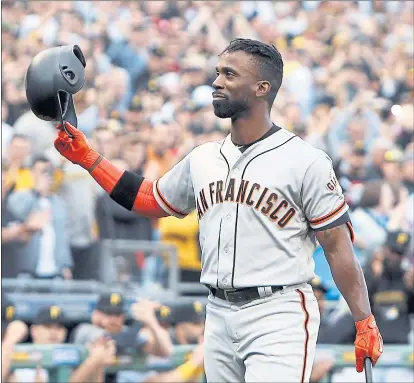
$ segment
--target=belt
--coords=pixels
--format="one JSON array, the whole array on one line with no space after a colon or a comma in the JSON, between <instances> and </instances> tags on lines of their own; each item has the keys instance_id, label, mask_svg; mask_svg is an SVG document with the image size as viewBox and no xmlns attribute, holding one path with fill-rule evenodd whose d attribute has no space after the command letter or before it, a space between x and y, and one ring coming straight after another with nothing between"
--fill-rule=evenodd
<instances>
[{"instance_id":1,"label":"belt","mask_svg":"<svg viewBox=\"0 0 414 383\"><path fill-rule=\"evenodd\" d=\"M250 301L261 298L259 292L258 287L252 287L239 289L225 290L218 288L216 288L209 286L209 288L213 296L232 303L238 303L248 301ZM283 290L283 286L270 286L272 293Z\"/></svg>"}]
</instances>

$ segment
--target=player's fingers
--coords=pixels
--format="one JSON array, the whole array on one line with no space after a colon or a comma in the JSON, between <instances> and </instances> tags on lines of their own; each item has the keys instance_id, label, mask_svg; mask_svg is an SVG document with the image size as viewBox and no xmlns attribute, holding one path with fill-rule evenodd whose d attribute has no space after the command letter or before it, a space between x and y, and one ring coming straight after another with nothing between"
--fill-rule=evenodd
<instances>
[{"instance_id":1,"label":"player's fingers","mask_svg":"<svg viewBox=\"0 0 414 383\"><path fill-rule=\"evenodd\" d=\"M60 139L62 138L58 138L54 141L54 145L57 151L58 150L60 152L67 151L69 148L69 143L64 140Z\"/></svg>"},{"instance_id":2,"label":"player's fingers","mask_svg":"<svg viewBox=\"0 0 414 383\"><path fill-rule=\"evenodd\" d=\"M69 123L70 122L65 122L65 127L68 131L71 134L76 138L80 136L81 132L76 128Z\"/></svg>"},{"instance_id":3,"label":"player's fingers","mask_svg":"<svg viewBox=\"0 0 414 383\"><path fill-rule=\"evenodd\" d=\"M62 130L58 132L58 137L62 140L66 142L71 142L72 140L67 133L63 130Z\"/></svg>"}]
</instances>

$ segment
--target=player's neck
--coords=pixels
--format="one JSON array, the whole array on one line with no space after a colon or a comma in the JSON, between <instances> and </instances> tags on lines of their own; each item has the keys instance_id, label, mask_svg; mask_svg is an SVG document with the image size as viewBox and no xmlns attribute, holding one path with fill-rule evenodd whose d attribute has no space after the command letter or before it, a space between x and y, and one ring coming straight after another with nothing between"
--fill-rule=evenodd
<instances>
[{"instance_id":1,"label":"player's neck","mask_svg":"<svg viewBox=\"0 0 414 383\"><path fill-rule=\"evenodd\" d=\"M238 118L239 119L232 120L231 133L231 139L234 144L239 145L246 145L255 141L262 137L272 126L272 122L269 115L263 115L255 114L254 117L250 115L250 116Z\"/></svg>"}]
</instances>

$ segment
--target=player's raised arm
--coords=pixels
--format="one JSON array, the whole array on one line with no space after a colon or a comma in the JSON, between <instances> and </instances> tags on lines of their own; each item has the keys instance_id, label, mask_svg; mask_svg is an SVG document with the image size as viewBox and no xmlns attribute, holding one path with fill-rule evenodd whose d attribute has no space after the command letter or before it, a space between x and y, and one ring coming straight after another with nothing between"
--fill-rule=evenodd
<instances>
[{"instance_id":1,"label":"player's raised arm","mask_svg":"<svg viewBox=\"0 0 414 383\"><path fill-rule=\"evenodd\" d=\"M89 172L96 181L110 196L115 201L130 211L134 210L140 214L153 218L159 218L174 215L182 219L193 208L191 205L191 197L188 209L182 210L173 207L170 202L174 195L165 196L161 189L158 181L153 182L127 170L121 169L115 166L96 151L89 142L83 132L77 129L70 124L66 122L66 128L73 137L72 139L63 129L59 129L58 136L54 144L59 153L72 162L79 165ZM174 191L180 199L179 189L177 186ZM178 205L188 204L187 199ZM178 178L177 174L173 174L172 178ZM183 172L179 168L178 172Z\"/></svg>"},{"instance_id":2,"label":"player's raised arm","mask_svg":"<svg viewBox=\"0 0 414 383\"><path fill-rule=\"evenodd\" d=\"M314 230L316 237L323 248L335 282L348 305L355 321L357 333L355 342L356 366L358 372L363 371L363 364L366 357L370 358L375 365L383 350L382 339L371 311L365 279L359 262L354 253L352 244L353 238L352 226L347 212L348 208L340 186L333 171L331 161L327 156L321 155L307 170L303 184L302 195L303 206L310 225Z\"/></svg>"}]
</instances>

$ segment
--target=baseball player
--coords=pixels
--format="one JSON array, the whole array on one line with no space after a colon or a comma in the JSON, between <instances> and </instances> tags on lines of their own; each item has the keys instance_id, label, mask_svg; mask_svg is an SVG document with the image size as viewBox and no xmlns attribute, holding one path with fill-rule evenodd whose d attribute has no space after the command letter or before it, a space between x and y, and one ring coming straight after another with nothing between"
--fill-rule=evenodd
<instances>
[{"instance_id":1,"label":"baseball player","mask_svg":"<svg viewBox=\"0 0 414 383\"><path fill-rule=\"evenodd\" d=\"M333 170L331 160L324 152L309 145L290 132L271 123L270 111L283 78L283 60L275 47L250 39L234 39L219 57L213 95L214 114L220 118L232 118L231 133L221 141L205 143L195 148L168 172L154 182L117 167L93 149L83 133L68 123L64 124L70 135L60 125L55 147L64 157L86 169L114 200L129 210L151 217L175 216L182 219L196 208L199 220L202 261L201 282L210 288L205 328L205 371L208 382L304 382L310 379L320 318L316 299L308 282L314 278L314 263L312 257L317 240L323 247L337 285L350 307L356 326L355 353L357 371L362 372L365 358L371 358L374 366L383 351L382 339L371 311L364 276L353 251L353 234L347 205Z\"/></svg>"}]
</instances>

